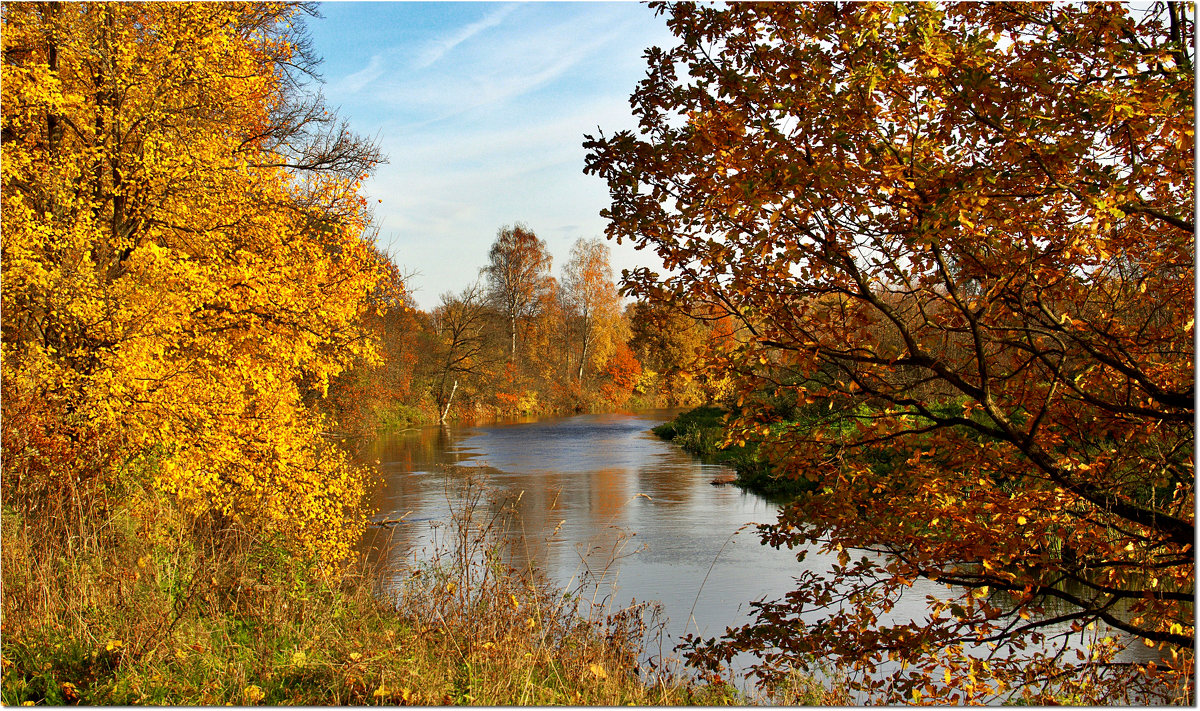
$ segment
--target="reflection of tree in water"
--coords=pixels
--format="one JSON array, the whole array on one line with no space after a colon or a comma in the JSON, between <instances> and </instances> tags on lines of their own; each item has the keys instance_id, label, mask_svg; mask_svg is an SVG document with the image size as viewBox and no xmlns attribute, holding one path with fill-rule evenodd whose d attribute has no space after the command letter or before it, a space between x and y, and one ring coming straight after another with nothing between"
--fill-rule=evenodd
<instances>
[{"instance_id":1,"label":"reflection of tree in water","mask_svg":"<svg viewBox=\"0 0 1200 711\"><path fill-rule=\"evenodd\" d=\"M631 545L632 534L626 527L629 507L638 495L632 488L630 472L626 469L608 468L594 471L589 481L587 506L582 509L587 512L589 519L588 529L596 532L588 539L575 545L580 575L596 584L607 583L611 593L617 582L615 562L636 552L639 547Z\"/></svg>"},{"instance_id":2,"label":"reflection of tree in water","mask_svg":"<svg viewBox=\"0 0 1200 711\"><path fill-rule=\"evenodd\" d=\"M582 597L600 601L613 593L617 582L617 562L639 550L632 543L634 535L624 527L628 508L639 495L631 491L631 478L627 469L609 468L589 471L587 488L566 487L562 475L541 473L524 475L505 474L493 483L504 486L493 490L491 508L506 514L503 544L506 564L517 570L536 570L550 573ZM578 540L580 531L593 532L584 540ZM566 511L573 512L574 520L568 520Z\"/></svg>"},{"instance_id":3,"label":"reflection of tree in water","mask_svg":"<svg viewBox=\"0 0 1200 711\"><path fill-rule=\"evenodd\" d=\"M369 564L381 571L380 579L386 582L402 576L412 566L414 554L428 545L432 537L431 521L439 516L425 510L433 502L438 502L434 510L449 514L455 500L460 494L458 483L464 477L462 464L474 456L456 445L462 438L462 431L446 426L428 426L382 436L364 443L357 453L358 460L375 466L379 474L371 499L372 521L357 548L365 553ZM414 520L411 515L413 509L422 509L421 520Z\"/></svg>"},{"instance_id":4,"label":"reflection of tree in water","mask_svg":"<svg viewBox=\"0 0 1200 711\"><path fill-rule=\"evenodd\" d=\"M636 475L637 489L652 498L656 505L671 507L688 506L696 494L695 477L691 473L700 467L680 452L678 462L673 457L659 462L655 462L639 467Z\"/></svg>"},{"instance_id":5,"label":"reflection of tree in water","mask_svg":"<svg viewBox=\"0 0 1200 711\"><path fill-rule=\"evenodd\" d=\"M503 543L506 561L510 566L518 570L547 569L554 537L564 521L559 513L562 488L561 477L553 474L541 474L534 476L506 477L506 488L494 490L490 505L493 509L506 513L506 528Z\"/></svg>"}]
</instances>

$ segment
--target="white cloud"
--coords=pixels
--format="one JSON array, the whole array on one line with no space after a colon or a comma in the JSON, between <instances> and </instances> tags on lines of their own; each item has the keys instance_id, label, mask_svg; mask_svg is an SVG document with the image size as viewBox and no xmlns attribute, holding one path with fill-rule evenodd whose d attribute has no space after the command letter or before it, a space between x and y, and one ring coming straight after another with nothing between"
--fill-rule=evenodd
<instances>
[{"instance_id":1,"label":"white cloud","mask_svg":"<svg viewBox=\"0 0 1200 711\"><path fill-rule=\"evenodd\" d=\"M470 24L447 36L441 38L432 43L420 56L414 66L415 69L424 69L436 63L447 53L481 32L499 25L518 6L514 5L506 5L478 21Z\"/></svg>"},{"instance_id":2,"label":"white cloud","mask_svg":"<svg viewBox=\"0 0 1200 711\"><path fill-rule=\"evenodd\" d=\"M344 77L331 87L331 91L335 92L340 95L353 94L358 92L382 75L384 70L384 55L380 53L372 56L367 66L357 72Z\"/></svg>"},{"instance_id":3,"label":"white cloud","mask_svg":"<svg viewBox=\"0 0 1200 711\"><path fill-rule=\"evenodd\" d=\"M644 7L621 4L532 3L503 6L474 22L430 39L374 45L375 54L361 68L333 85L357 132L379 136L389 160L364 187L377 211L381 244L402 267L420 272L410 282L420 308L432 308L441 292L459 289L477 277L498 228L522 220L549 244L557 272L575 239L601 236L605 225L598 213L609 201L603 181L583 174L583 136L601 127L606 134L635 125L626 100L646 69L641 53L648 45L669 40L669 32ZM612 243L614 269L656 262L651 253Z\"/></svg>"},{"instance_id":4,"label":"white cloud","mask_svg":"<svg viewBox=\"0 0 1200 711\"><path fill-rule=\"evenodd\" d=\"M406 130L416 130L466 114L513 102L541 89L555 85L590 64L606 69L612 49L621 45L623 39L639 28L624 18L613 19L597 13L549 22L539 16L529 17L529 6L519 6L523 12L484 41L471 43L452 57L443 57L451 46L461 46L464 37L477 35L484 27L496 26L518 6L507 6L436 44L438 63L430 63L431 49L407 68L394 67L374 89L372 101L379 110L388 111L389 119ZM573 87L563 86L563 94L572 93ZM399 53L401 48L393 48L393 54Z\"/></svg>"}]
</instances>

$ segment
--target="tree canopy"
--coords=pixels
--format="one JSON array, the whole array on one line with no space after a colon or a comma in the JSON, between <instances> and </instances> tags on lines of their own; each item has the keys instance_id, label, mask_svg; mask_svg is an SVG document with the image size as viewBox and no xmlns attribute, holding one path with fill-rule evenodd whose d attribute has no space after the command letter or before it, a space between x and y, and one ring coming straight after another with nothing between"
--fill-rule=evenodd
<instances>
[{"instance_id":1,"label":"tree canopy","mask_svg":"<svg viewBox=\"0 0 1200 711\"><path fill-rule=\"evenodd\" d=\"M509 360L514 363L517 351L518 322L536 314L550 286L550 271L552 260L544 240L539 239L526 225L517 224L511 227L504 227L498 230L496 239L489 252L489 262L483 271L487 278L490 300L508 318L510 343Z\"/></svg>"},{"instance_id":2,"label":"tree canopy","mask_svg":"<svg viewBox=\"0 0 1200 711\"><path fill-rule=\"evenodd\" d=\"M787 599L758 603L756 621L696 650L696 659L727 660L737 649L757 652L768 677L825 657L868 672L890 659L904 665L892 683L872 676L855 683L882 700L912 700L935 691L952 702L976 702L1018 692L1030 698L1136 699L1141 692L1192 698L1194 570L1194 74L1187 9L1172 3L1142 10L1119 4L735 4L719 6L656 4L679 41L675 49L647 51L648 74L630 98L640 129L588 138L587 170L608 181L608 236L654 250L668 272L636 271L625 282L637 294L738 320L740 339L708 359L708 367L737 383L740 411L729 438L763 441L783 475L811 480L815 489L787 507L762 536L774 546L815 544L840 557L827 576L805 570ZM954 585L929 619L885 621L898 595L918 576ZM762 401L783 397L824 414L804 424L775 422ZM1160 648L1154 662L1133 662L1116 651L1128 642ZM1089 652L1066 659L1065 644L1096 629Z\"/></svg>"},{"instance_id":3,"label":"tree canopy","mask_svg":"<svg viewBox=\"0 0 1200 711\"><path fill-rule=\"evenodd\" d=\"M608 360L619 344L628 340L628 327L623 317L619 293L613 279L608 246L599 239L585 240L580 238L573 244L569 258L563 269L562 290L569 309L578 350L577 380L582 381L589 364L593 372Z\"/></svg>"},{"instance_id":4,"label":"tree canopy","mask_svg":"<svg viewBox=\"0 0 1200 711\"><path fill-rule=\"evenodd\" d=\"M173 493L191 511L281 534L289 544L332 560L346 556L361 524L362 472L321 439L322 418L302 400L307 392L319 393L356 358L373 359L375 346L362 327L363 316L389 282L383 259L363 232L369 216L357 191L364 174L380 157L375 147L348 133L305 86L313 65L305 49L301 6L265 3L227 4L5 3L3 18L3 334L6 501L86 503L85 492L102 495L131 478Z\"/></svg>"}]
</instances>

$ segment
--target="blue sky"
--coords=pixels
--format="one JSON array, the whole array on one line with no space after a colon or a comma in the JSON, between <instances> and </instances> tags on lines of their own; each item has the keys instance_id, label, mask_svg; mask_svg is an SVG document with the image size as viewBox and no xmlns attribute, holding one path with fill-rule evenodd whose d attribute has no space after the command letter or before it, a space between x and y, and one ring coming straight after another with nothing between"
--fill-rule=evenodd
<instances>
[{"instance_id":1,"label":"blue sky","mask_svg":"<svg viewBox=\"0 0 1200 711\"><path fill-rule=\"evenodd\" d=\"M499 227L522 221L549 244L556 277L575 239L603 236L604 222L598 213L609 202L603 180L583 174L583 134L635 127L627 99L645 73L644 49L673 43L663 19L641 3L539 2L524 3L456 2L322 2L322 18L309 21L315 52L323 58L326 97L357 133L378 139L389 160L365 186L380 227L380 243L406 272L419 272L409 281L419 308L433 308L444 291L458 291L476 278ZM653 255L610 242L615 272L638 265L659 267Z\"/></svg>"}]
</instances>

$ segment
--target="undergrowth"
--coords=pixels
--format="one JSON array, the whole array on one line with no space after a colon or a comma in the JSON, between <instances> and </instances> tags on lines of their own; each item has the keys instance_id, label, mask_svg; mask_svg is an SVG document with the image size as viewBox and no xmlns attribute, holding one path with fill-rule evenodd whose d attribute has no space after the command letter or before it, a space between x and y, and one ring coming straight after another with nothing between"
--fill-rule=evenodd
<instances>
[{"instance_id":1,"label":"undergrowth","mask_svg":"<svg viewBox=\"0 0 1200 711\"><path fill-rule=\"evenodd\" d=\"M655 629L655 609L644 604L615 611L581 605L582 596L555 586L535 571L510 569L503 561L506 519L480 504L481 487L468 491L467 504L444 525L431 554L385 571L369 569L365 558L340 571L297 558L277 543L239 529L236 524L188 519L166 496L138 487L115 502L93 501L82 514L88 532L73 533L5 502L1 524L3 585L2 702L7 705L358 705L657 705L746 703L754 701L727 684L690 680L677 670L649 669L640 661L648 633ZM823 702L808 689L808 703ZM794 695L784 703L805 703Z\"/></svg>"}]
</instances>

